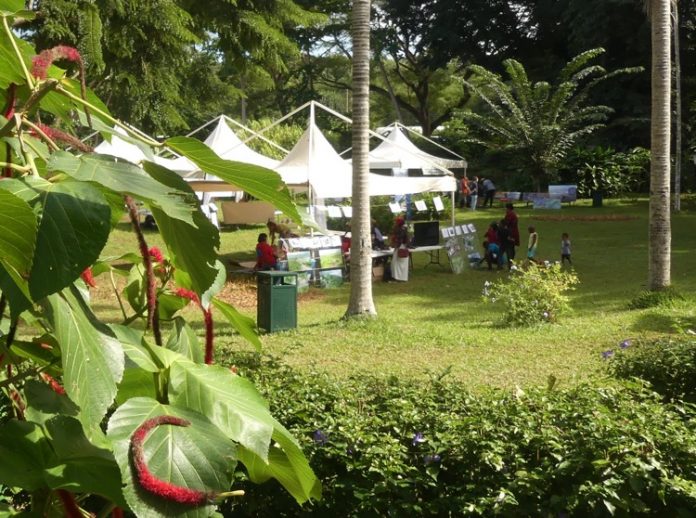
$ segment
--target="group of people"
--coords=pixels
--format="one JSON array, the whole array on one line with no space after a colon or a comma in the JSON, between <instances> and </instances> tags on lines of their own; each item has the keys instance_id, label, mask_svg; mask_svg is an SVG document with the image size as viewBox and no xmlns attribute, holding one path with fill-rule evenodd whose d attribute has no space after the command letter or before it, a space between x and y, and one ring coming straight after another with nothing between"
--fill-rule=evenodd
<instances>
[{"instance_id":1,"label":"group of people","mask_svg":"<svg viewBox=\"0 0 696 518\"><path fill-rule=\"evenodd\" d=\"M490 178L480 178L474 175L473 179L469 179L466 175L460 181L460 193L459 208L468 207L474 212L477 207L480 193L483 198L482 208L489 207L493 208L493 203L496 191L496 187Z\"/></svg>"},{"instance_id":2,"label":"group of people","mask_svg":"<svg viewBox=\"0 0 696 518\"><path fill-rule=\"evenodd\" d=\"M485 261L490 271L495 263L498 269L502 269L505 263L510 269L516 256L516 247L520 246L520 239L518 217L511 202L506 207L506 212L504 218L498 222L491 223L485 235L485 239L483 243L484 256L481 262ZM537 262L537 253L539 242L539 234L534 226L528 226L528 233L527 252L526 257L529 262ZM571 241L568 233L563 233L561 237L561 263L571 265Z\"/></svg>"}]
</instances>

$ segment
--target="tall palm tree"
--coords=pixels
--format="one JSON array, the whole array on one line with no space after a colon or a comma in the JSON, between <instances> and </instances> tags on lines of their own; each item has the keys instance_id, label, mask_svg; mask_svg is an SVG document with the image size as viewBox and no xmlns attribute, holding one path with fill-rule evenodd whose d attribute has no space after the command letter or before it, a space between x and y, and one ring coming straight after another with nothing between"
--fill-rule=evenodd
<instances>
[{"instance_id":1,"label":"tall palm tree","mask_svg":"<svg viewBox=\"0 0 696 518\"><path fill-rule=\"evenodd\" d=\"M651 157L649 227L649 251L648 284L649 289L655 291L664 289L670 285L671 265L670 177L671 75L671 18L671 0L649 0L647 7L651 23L652 58L651 79Z\"/></svg>"},{"instance_id":2,"label":"tall palm tree","mask_svg":"<svg viewBox=\"0 0 696 518\"><path fill-rule=\"evenodd\" d=\"M352 236L351 243L351 286L349 303L345 317L368 316L377 316L372 295L372 268L370 228L370 202L368 189L369 155L369 84L370 62L370 16L371 4L370 0L353 0L351 29L353 44L353 98L352 105L353 125L352 130L353 162L353 178L352 187L353 215L351 227Z\"/></svg>"}]
</instances>

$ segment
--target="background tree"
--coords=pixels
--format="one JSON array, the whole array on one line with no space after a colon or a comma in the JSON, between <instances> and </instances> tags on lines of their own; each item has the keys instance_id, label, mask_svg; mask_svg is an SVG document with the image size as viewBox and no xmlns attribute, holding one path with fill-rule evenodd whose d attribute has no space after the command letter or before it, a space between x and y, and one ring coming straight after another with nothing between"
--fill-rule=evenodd
<instances>
[{"instance_id":1,"label":"background tree","mask_svg":"<svg viewBox=\"0 0 696 518\"><path fill-rule=\"evenodd\" d=\"M521 160L535 183L537 190L545 183L554 178L558 167L570 148L582 138L599 129L613 109L604 105L590 104L589 96L593 88L609 78L636 70L623 69L608 73L602 66L588 65L590 61L603 53L603 49L594 49L578 55L563 68L556 83L552 85L546 82L531 82L522 64L512 59L506 60L504 64L509 80L505 81L501 76L475 64L469 67L476 77L465 81L466 86L477 95L481 103L480 110L460 112L461 117L472 126L473 133L471 138L490 148L502 151Z\"/></svg>"}]
</instances>

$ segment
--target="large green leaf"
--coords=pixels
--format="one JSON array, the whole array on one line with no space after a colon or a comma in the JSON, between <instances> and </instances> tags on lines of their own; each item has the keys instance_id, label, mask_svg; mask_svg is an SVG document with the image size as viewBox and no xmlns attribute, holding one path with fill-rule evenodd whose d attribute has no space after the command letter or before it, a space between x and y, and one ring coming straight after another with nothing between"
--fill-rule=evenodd
<instances>
[{"instance_id":1,"label":"large green leaf","mask_svg":"<svg viewBox=\"0 0 696 518\"><path fill-rule=\"evenodd\" d=\"M277 479L295 499L300 505L311 498L317 500L321 499L321 483L316 477L301 449L289 432L278 423L272 437L274 442L269 449L267 464L252 451L242 447L239 451L239 459L245 466L251 480L256 483L262 483L271 478Z\"/></svg>"},{"instance_id":2,"label":"large green leaf","mask_svg":"<svg viewBox=\"0 0 696 518\"><path fill-rule=\"evenodd\" d=\"M114 192L129 194L142 201L160 208L170 217L193 225L192 214L196 208L184 197L185 193L174 189L158 182L136 165L104 155L92 154L78 157L66 152L59 151L53 154L48 164L49 171L58 171L63 172L80 181L96 183Z\"/></svg>"},{"instance_id":3,"label":"large green leaf","mask_svg":"<svg viewBox=\"0 0 696 518\"><path fill-rule=\"evenodd\" d=\"M0 89L6 89L10 83L14 83L18 85L22 85L26 83L26 79L19 61L12 45L12 41L6 31L0 28L0 63L3 63L0 67ZM31 70L31 58L35 53L28 43L14 36L12 36L20 51L27 70ZM3 11L11 13L19 11L12 9L13 5L9 4Z\"/></svg>"},{"instance_id":4,"label":"large green leaf","mask_svg":"<svg viewBox=\"0 0 696 518\"><path fill-rule=\"evenodd\" d=\"M230 323L239 333L243 337L253 344L257 351L261 351L262 346L256 327L254 320L240 313L232 306L218 299L213 299L212 301L214 306L221 312Z\"/></svg>"},{"instance_id":5,"label":"large green leaf","mask_svg":"<svg viewBox=\"0 0 696 518\"><path fill-rule=\"evenodd\" d=\"M195 333L182 317L176 317L174 320L174 325L166 345L167 348L184 356L195 363L203 363L204 359L204 355L203 348Z\"/></svg>"},{"instance_id":6,"label":"large green leaf","mask_svg":"<svg viewBox=\"0 0 696 518\"><path fill-rule=\"evenodd\" d=\"M243 454L250 474L257 480L264 480L269 477L276 477L298 502L302 503L311 498L320 498L321 489L320 484L310 467L299 446L286 429L271 416L265 401L249 381L232 373L226 368L181 361L170 365L170 399L174 404L191 408L205 414L230 437L241 444L240 459ZM271 447L271 438L279 445Z\"/></svg>"},{"instance_id":7,"label":"large green leaf","mask_svg":"<svg viewBox=\"0 0 696 518\"><path fill-rule=\"evenodd\" d=\"M24 391L24 395L26 402L25 416L27 420L43 426L47 421L56 415L60 414L66 416L77 416L79 412L79 408L68 397L57 393L46 384L34 380L30 380L25 384Z\"/></svg>"},{"instance_id":8,"label":"large green leaf","mask_svg":"<svg viewBox=\"0 0 696 518\"><path fill-rule=\"evenodd\" d=\"M218 273L215 267L219 242L219 234L217 230L199 210L193 213L194 226L188 225L176 219L171 218L165 211L152 207L152 214L156 221L159 231L167 246L171 261L175 267L185 271L190 277L193 290L200 294L206 292L214 283Z\"/></svg>"},{"instance_id":9,"label":"large green leaf","mask_svg":"<svg viewBox=\"0 0 696 518\"><path fill-rule=\"evenodd\" d=\"M47 466L44 476L49 487L56 489L66 489L72 492L79 493L98 494L124 508L126 504L121 487L121 474L112 452L95 446L87 440L80 423L75 419L67 416L57 415L47 421L45 425L46 432L51 439L51 445L56 455L56 461Z\"/></svg>"},{"instance_id":10,"label":"large green leaf","mask_svg":"<svg viewBox=\"0 0 696 518\"><path fill-rule=\"evenodd\" d=\"M93 186L81 182L66 181L48 185L40 194L42 213L39 227L34 261L29 282L29 288L34 301L59 291L76 280L85 268L97 260L109 236L111 211L102 194Z\"/></svg>"},{"instance_id":11,"label":"large green leaf","mask_svg":"<svg viewBox=\"0 0 696 518\"><path fill-rule=\"evenodd\" d=\"M98 323L88 307L71 290L66 290L61 294L52 295L46 299L46 317L53 330L62 352L63 380L67 394L80 408L79 418L89 438L93 440L101 435L100 424L115 397L118 383L122 378L124 367L124 353L120 343L107 327Z\"/></svg>"},{"instance_id":12,"label":"large green leaf","mask_svg":"<svg viewBox=\"0 0 696 518\"><path fill-rule=\"evenodd\" d=\"M165 500L142 489L134 478L134 469L130 447L132 433L146 420L161 415L173 415L190 421L191 425L187 427L165 425L155 428L149 435L144 444L146 462L151 472L157 477L179 486L205 491L222 492L229 490L233 479L232 475L236 462L236 448L234 443L228 438L202 414L180 407L160 404L155 399L133 398L120 407L109 420L108 437L113 442L114 452L125 485L124 492L126 499L133 512L139 517L176 516L190 518L202 518L211 515L216 508L211 505L199 507L184 506Z\"/></svg>"},{"instance_id":13,"label":"large green leaf","mask_svg":"<svg viewBox=\"0 0 696 518\"><path fill-rule=\"evenodd\" d=\"M5 15L10 15L15 13L24 9L25 5L24 0L0 0L0 14Z\"/></svg>"},{"instance_id":14,"label":"large green leaf","mask_svg":"<svg viewBox=\"0 0 696 518\"><path fill-rule=\"evenodd\" d=\"M43 474L44 467L50 464L56 458L40 426L34 423L13 420L9 420L0 427L0 484L11 487L20 487L28 491L32 491L42 488L45 484Z\"/></svg>"},{"instance_id":15,"label":"large green leaf","mask_svg":"<svg viewBox=\"0 0 696 518\"><path fill-rule=\"evenodd\" d=\"M175 137L166 140L165 144L176 152L186 157L207 173L214 175L259 199L269 202L299 224L301 220L300 216L287 188L279 175L273 171L259 166L232 161L224 160L217 155L208 147L200 141L189 137Z\"/></svg>"},{"instance_id":16,"label":"large green leaf","mask_svg":"<svg viewBox=\"0 0 696 518\"><path fill-rule=\"evenodd\" d=\"M151 162L144 162L145 171L157 182L186 195L186 199L197 208L192 214L193 226L184 224L180 221L172 218L167 211L151 207L153 215L170 254L171 261L178 270L182 270L187 273L191 281L191 288L200 295L204 294L214 286L219 274L216 262L217 258L217 250L220 244L219 232L203 214L198 207L197 198L186 182L178 174Z\"/></svg>"},{"instance_id":17,"label":"large green leaf","mask_svg":"<svg viewBox=\"0 0 696 518\"><path fill-rule=\"evenodd\" d=\"M12 291L8 290L7 293L11 307L16 304L24 304L24 299L30 299L28 281L32 264L37 233L37 219L29 204L17 196L5 190L0 190L0 219L3 223L2 232L0 232L0 264L11 280L22 293L20 300L13 300ZM6 286L3 282L0 286Z\"/></svg>"}]
</instances>

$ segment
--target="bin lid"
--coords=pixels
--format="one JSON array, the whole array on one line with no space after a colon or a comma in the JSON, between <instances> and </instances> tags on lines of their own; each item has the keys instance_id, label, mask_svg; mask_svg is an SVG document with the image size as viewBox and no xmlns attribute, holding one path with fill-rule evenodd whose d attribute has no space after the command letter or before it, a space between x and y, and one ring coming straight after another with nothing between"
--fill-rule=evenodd
<instances>
[{"instance_id":1,"label":"bin lid","mask_svg":"<svg viewBox=\"0 0 696 518\"><path fill-rule=\"evenodd\" d=\"M258 276L269 277L280 277L297 276L299 273L292 271L275 271L272 270L268 271L258 271L256 272Z\"/></svg>"}]
</instances>

